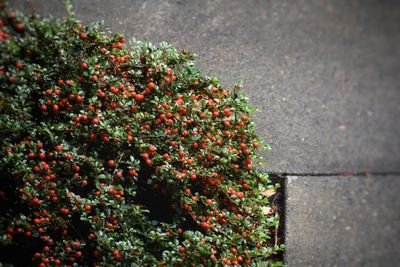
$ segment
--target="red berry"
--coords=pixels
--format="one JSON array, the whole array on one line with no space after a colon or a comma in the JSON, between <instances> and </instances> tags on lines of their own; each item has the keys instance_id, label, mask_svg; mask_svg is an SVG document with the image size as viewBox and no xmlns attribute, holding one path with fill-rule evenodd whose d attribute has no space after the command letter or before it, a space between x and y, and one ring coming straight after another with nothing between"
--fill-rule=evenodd
<instances>
[{"instance_id":1,"label":"red berry","mask_svg":"<svg viewBox=\"0 0 400 267\"><path fill-rule=\"evenodd\" d=\"M185 253L185 248L183 247L179 247L179 253L181 253L181 254Z\"/></svg>"},{"instance_id":2,"label":"red berry","mask_svg":"<svg viewBox=\"0 0 400 267\"><path fill-rule=\"evenodd\" d=\"M109 167L114 167L115 165L115 161L113 160L109 160L107 163Z\"/></svg>"},{"instance_id":3,"label":"red berry","mask_svg":"<svg viewBox=\"0 0 400 267\"><path fill-rule=\"evenodd\" d=\"M83 40L87 38L87 33L84 32L80 34L80 38L83 39Z\"/></svg>"},{"instance_id":4,"label":"red berry","mask_svg":"<svg viewBox=\"0 0 400 267\"><path fill-rule=\"evenodd\" d=\"M115 250L114 250L113 254L115 259L117 260L121 260L122 257L119 251Z\"/></svg>"},{"instance_id":5,"label":"red berry","mask_svg":"<svg viewBox=\"0 0 400 267\"><path fill-rule=\"evenodd\" d=\"M69 212L70 211L66 208L61 208L60 211L62 214L67 215Z\"/></svg>"},{"instance_id":6,"label":"red berry","mask_svg":"<svg viewBox=\"0 0 400 267\"><path fill-rule=\"evenodd\" d=\"M97 258L99 258L101 255L99 251L95 250L93 253L93 256Z\"/></svg>"},{"instance_id":7,"label":"red berry","mask_svg":"<svg viewBox=\"0 0 400 267\"><path fill-rule=\"evenodd\" d=\"M144 95L138 94L137 94L134 96L137 101L143 101L144 99Z\"/></svg>"},{"instance_id":8,"label":"red berry","mask_svg":"<svg viewBox=\"0 0 400 267\"><path fill-rule=\"evenodd\" d=\"M119 89L113 86L110 87L111 91L115 94L118 94L119 93Z\"/></svg>"},{"instance_id":9,"label":"red berry","mask_svg":"<svg viewBox=\"0 0 400 267\"><path fill-rule=\"evenodd\" d=\"M126 61L125 57L119 57L118 60L119 63L124 63Z\"/></svg>"},{"instance_id":10,"label":"red berry","mask_svg":"<svg viewBox=\"0 0 400 267\"><path fill-rule=\"evenodd\" d=\"M116 191L112 188L110 188L106 191L110 194L114 194L115 192Z\"/></svg>"},{"instance_id":11,"label":"red berry","mask_svg":"<svg viewBox=\"0 0 400 267\"><path fill-rule=\"evenodd\" d=\"M88 64L85 62L84 62L81 64L81 68L85 70L86 69L88 68Z\"/></svg>"},{"instance_id":12,"label":"red berry","mask_svg":"<svg viewBox=\"0 0 400 267\"><path fill-rule=\"evenodd\" d=\"M22 23L17 23L15 26L16 30L18 31L22 31L24 28L24 24Z\"/></svg>"},{"instance_id":13,"label":"red berry","mask_svg":"<svg viewBox=\"0 0 400 267\"><path fill-rule=\"evenodd\" d=\"M154 82L150 82L148 85L148 87L150 90L154 88L155 86Z\"/></svg>"},{"instance_id":14,"label":"red berry","mask_svg":"<svg viewBox=\"0 0 400 267\"><path fill-rule=\"evenodd\" d=\"M74 168L75 173L76 172L79 172L80 170L80 166L76 165Z\"/></svg>"},{"instance_id":15,"label":"red berry","mask_svg":"<svg viewBox=\"0 0 400 267\"><path fill-rule=\"evenodd\" d=\"M23 65L21 62L17 62L15 66L16 66L16 68L20 69L24 66Z\"/></svg>"},{"instance_id":16,"label":"red berry","mask_svg":"<svg viewBox=\"0 0 400 267\"><path fill-rule=\"evenodd\" d=\"M37 173L41 172L40 171L40 170L39 166L34 166L33 171Z\"/></svg>"},{"instance_id":17,"label":"red berry","mask_svg":"<svg viewBox=\"0 0 400 267\"><path fill-rule=\"evenodd\" d=\"M77 95L75 99L77 101L75 102L82 103L83 101L83 97L79 95Z\"/></svg>"},{"instance_id":18,"label":"red berry","mask_svg":"<svg viewBox=\"0 0 400 267\"><path fill-rule=\"evenodd\" d=\"M32 203L36 205L40 205L41 203L41 201L37 198L33 198Z\"/></svg>"}]
</instances>

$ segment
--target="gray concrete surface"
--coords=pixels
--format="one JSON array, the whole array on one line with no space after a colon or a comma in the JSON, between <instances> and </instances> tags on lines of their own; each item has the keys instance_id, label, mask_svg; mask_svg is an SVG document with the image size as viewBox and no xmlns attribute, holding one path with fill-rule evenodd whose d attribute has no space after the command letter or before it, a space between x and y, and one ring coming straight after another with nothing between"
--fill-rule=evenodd
<instances>
[{"instance_id":1,"label":"gray concrete surface","mask_svg":"<svg viewBox=\"0 0 400 267\"><path fill-rule=\"evenodd\" d=\"M399 244L400 236L400 176L362 177L288 177L286 211L286 261L289 266L355 266L396 267L400 266L400 248Z\"/></svg>"},{"instance_id":2,"label":"gray concrete surface","mask_svg":"<svg viewBox=\"0 0 400 267\"><path fill-rule=\"evenodd\" d=\"M241 1L221 0L186 1L182 0L139 1L119 0L72 0L78 18L87 23L103 19L115 31L124 32L128 38L147 39L155 43L167 41L180 48L186 48L199 55L198 65L205 73L218 75L225 86L230 87L239 79L244 80L250 101L263 111L254 116L260 133L272 147L272 152L268 156L270 162L268 170L273 172L306 173L359 172L367 171L382 172L400 172L400 1L376 0L359 1L335 0L266 1L256 0ZM66 16L62 1L48 0L32 0L39 13ZM22 0L13 0L12 5L20 8L29 6Z\"/></svg>"}]
</instances>

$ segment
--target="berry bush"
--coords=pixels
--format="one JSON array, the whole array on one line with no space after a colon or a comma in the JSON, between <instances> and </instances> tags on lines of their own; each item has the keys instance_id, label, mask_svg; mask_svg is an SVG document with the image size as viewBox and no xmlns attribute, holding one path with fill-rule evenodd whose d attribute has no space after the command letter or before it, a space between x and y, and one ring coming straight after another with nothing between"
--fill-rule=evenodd
<instances>
[{"instance_id":1,"label":"berry bush","mask_svg":"<svg viewBox=\"0 0 400 267\"><path fill-rule=\"evenodd\" d=\"M271 200L279 185L271 183L269 176L256 168L263 162L258 149L268 149L256 132L254 123L249 116L252 110L238 84L231 90L224 89L216 77L207 77L194 67L194 55L186 51L179 51L165 42L155 46L147 42L132 42L127 46L122 35L113 33L100 22L85 27L72 14L65 20L27 16L9 9L1 3L0 16L0 140L1 144L0 159L0 263L22 266L254 266L262 262L278 266L273 257L284 249L276 237L280 219Z\"/></svg>"}]
</instances>

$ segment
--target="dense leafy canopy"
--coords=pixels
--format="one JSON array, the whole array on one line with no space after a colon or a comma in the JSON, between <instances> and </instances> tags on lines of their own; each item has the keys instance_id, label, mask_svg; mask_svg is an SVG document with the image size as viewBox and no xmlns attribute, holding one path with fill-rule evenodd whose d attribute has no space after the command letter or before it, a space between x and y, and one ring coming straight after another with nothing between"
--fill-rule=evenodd
<instances>
[{"instance_id":1,"label":"dense leafy canopy","mask_svg":"<svg viewBox=\"0 0 400 267\"><path fill-rule=\"evenodd\" d=\"M268 260L284 247L276 244L275 232L279 219L270 200L276 188L265 173L252 166L260 161L258 148L268 148L256 134L254 122L248 117L251 109L238 84L230 91L223 88L216 77L207 77L194 67L194 54L178 50L166 43L155 46L147 42L134 42L125 46L123 35L112 33L99 22L87 28L72 16L65 20L43 19L36 16L28 17L2 8L0 15L0 140L1 144L0 159L0 243L2 254L0 262L10 262L18 266L35 263L40 266L186 266L249 265Z\"/></svg>"}]
</instances>

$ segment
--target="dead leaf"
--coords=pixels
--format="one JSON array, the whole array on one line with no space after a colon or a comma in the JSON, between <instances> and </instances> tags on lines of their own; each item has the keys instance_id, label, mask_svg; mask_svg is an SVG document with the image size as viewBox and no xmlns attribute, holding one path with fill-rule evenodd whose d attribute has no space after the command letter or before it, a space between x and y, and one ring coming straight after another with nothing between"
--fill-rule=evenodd
<instances>
[{"instance_id":1,"label":"dead leaf","mask_svg":"<svg viewBox=\"0 0 400 267\"><path fill-rule=\"evenodd\" d=\"M276 192L276 190L274 189L268 189L268 190L260 192L260 194L264 196L269 198L269 197L273 196Z\"/></svg>"},{"instance_id":2,"label":"dead leaf","mask_svg":"<svg viewBox=\"0 0 400 267\"><path fill-rule=\"evenodd\" d=\"M261 209L264 215L268 215L272 213L272 208L270 207L266 207L262 206Z\"/></svg>"}]
</instances>

